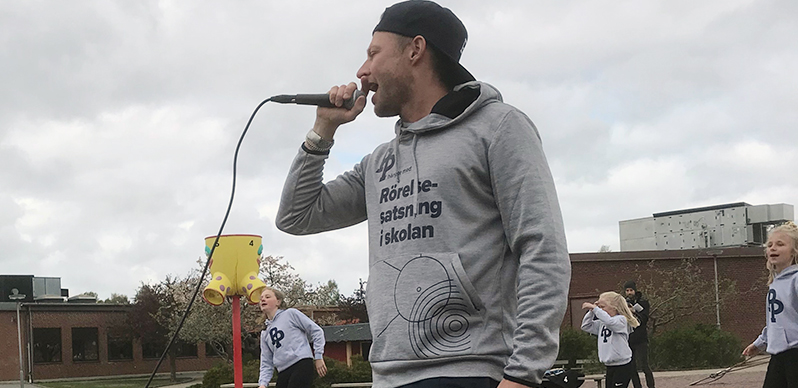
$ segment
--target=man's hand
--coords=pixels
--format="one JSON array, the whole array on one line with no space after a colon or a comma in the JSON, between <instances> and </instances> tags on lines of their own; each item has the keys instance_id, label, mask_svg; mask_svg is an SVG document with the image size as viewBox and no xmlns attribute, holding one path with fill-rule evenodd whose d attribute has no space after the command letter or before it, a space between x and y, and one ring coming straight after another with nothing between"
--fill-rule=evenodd
<instances>
[{"instance_id":1,"label":"man's hand","mask_svg":"<svg viewBox=\"0 0 798 388\"><path fill-rule=\"evenodd\" d=\"M504 379L500 382L500 383L497 388L529 388L525 385L521 384Z\"/></svg>"},{"instance_id":2,"label":"man's hand","mask_svg":"<svg viewBox=\"0 0 798 388\"><path fill-rule=\"evenodd\" d=\"M358 86L353 82L346 85L337 86L333 86L328 93L331 101L337 108L331 108L317 107L317 115L313 130L325 140L332 140L336 130L341 125L352 121L364 110L366 103L366 98L368 94L368 90L364 90L365 95L357 99L353 108L348 110L342 107L345 100L351 97Z\"/></svg>"},{"instance_id":3,"label":"man's hand","mask_svg":"<svg viewBox=\"0 0 798 388\"><path fill-rule=\"evenodd\" d=\"M327 372L327 368L325 363L323 359L316 359L315 362L315 367L317 372L320 377L324 377L325 376Z\"/></svg>"}]
</instances>

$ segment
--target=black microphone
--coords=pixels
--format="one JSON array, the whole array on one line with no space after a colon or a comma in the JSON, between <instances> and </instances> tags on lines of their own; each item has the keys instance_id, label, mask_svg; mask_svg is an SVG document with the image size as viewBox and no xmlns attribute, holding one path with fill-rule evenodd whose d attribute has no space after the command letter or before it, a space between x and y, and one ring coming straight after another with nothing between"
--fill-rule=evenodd
<instances>
[{"instance_id":1,"label":"black microphone","mask_svg":"<svg viewBox=\"0 0 798 388\"><path fill-rule=\"evenodd\" d=\"M277 95L270 98L271 101L279 103L289 103L305 105L312 105L321 107L332 108L336 107L329 99L329 95L325 93L326 94L308 94L286 95ZM358 97L365 94L361 91L356 89L353 94L349 99L345 100L342 107L348 109L352 109Z\"/></svg>"}]
</instances>

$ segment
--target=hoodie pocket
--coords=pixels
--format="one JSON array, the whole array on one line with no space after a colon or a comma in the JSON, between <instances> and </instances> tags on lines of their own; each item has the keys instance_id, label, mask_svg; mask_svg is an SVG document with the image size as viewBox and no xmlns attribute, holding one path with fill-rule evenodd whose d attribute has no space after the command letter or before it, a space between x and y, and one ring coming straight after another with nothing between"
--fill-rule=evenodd
<instances>
[{"instance_id":1,"label":"hoodie pocket","mask_svg":"<svg viewBox=\"0 0 798 388\"><path fill-rule=\"evenodd\" d=\"M466 275L457 253L425 253L412 256L394 257L376 262L370 268L367 292L367 303L373 340L369 361L413 360L472 354L472 344L476 342L476 336L483 324L480 311L484 306Z\"/></svg>"}]
</instances>

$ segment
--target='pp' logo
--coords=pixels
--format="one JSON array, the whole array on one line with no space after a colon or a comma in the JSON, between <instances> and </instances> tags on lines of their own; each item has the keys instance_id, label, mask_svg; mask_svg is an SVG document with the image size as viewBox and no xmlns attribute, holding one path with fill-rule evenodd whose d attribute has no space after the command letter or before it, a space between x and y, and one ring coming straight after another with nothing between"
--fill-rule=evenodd
<instances>
[{"instance_id":1,"label":"'pp' logo","mask_svg":"<svg viewBox=\"0 0 798 388\"><path fill-rule=\"evenodd\" d=\"M271 339L272 343L272 345L276 347L274 348L278 348L282 347L280 341L285 338L284 337L285 335L283 331L276 329L278 328L273 328L269 331L269 335Z\"/></svg>"},{"instance_id":2,"label":"'pp' logo","mask_svg":"<svg viewBox=\"0 0 798 388\"><path fill-rule=\"evenodd\" d=\"M387 153L384 157L379 167L376 171L376 173L382 173L382 174L379 180L380 182L384 180L388 171L394 167L396 159L392 148L389 148Z\"/></svg>"},{"instance_id":3,"label":"'pp' logo","mask_svg":"<svg viewBox=\"0 0 798 388\"><path fill-rule=\"evenodd\" d=\"M603 342L606 343L608 342L608 338L612 335L612 333L607 327L603 327L601 333L601 337L603 337Z\"/></svg>"},{"instance_id":4,"label":"'pp' logo","mask_svg":"<svg viewBox=\"0 0 798 388\"><path fill-rule=\"evenodd\" d=\"M770 316L771 322L776 323L776 315L780 314L784 309L784 304L777 299L776 291L774 289L770 289L768 293L768 300L767 298L768 306L768 311L770 312Z\"/></svg>"}]
</instances>

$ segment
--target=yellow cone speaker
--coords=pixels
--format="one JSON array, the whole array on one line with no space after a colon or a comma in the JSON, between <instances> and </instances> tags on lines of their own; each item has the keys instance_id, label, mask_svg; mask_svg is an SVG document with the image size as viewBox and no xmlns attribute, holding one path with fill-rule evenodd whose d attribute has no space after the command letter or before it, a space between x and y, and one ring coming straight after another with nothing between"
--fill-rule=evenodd
<instances>
[{"instance_id":1,"label":"yellow cone speaker","mask_svg":"<svg viewBox=\"0 0 798 388\"><path fill-rule=\"evenodd\" d=\"M255 235L235 234L237 235L221 235L213 254L210 265L211 281L203 292L203 297L209 304L217 306L222 304L226 296L241 295L251 304L257 304L263 289L266 285L258 278L261 253L263 249L261 236ZM216 239L216 235L206 237L206 255L210 254L213 243Z\"/></svg>"}]
</instances>

